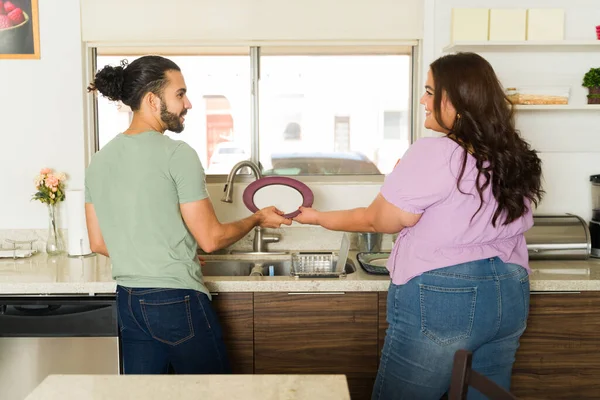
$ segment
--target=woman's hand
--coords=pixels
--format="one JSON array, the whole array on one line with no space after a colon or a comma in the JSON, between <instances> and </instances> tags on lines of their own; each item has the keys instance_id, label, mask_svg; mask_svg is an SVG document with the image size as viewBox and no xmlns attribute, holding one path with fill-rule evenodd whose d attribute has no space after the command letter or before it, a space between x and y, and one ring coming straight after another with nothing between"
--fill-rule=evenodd
<instances>
[{"instance_id":1,"label":"woman's hand","mask_svg":"<svg viewBox=\"0 0 600 400\"><path fill-rule=\"evenodd\" d=\"M298 207L301 213L292 220L304 224L319 225L318 219L320 212L312 208Z\"/></svg>"}]
</instances>

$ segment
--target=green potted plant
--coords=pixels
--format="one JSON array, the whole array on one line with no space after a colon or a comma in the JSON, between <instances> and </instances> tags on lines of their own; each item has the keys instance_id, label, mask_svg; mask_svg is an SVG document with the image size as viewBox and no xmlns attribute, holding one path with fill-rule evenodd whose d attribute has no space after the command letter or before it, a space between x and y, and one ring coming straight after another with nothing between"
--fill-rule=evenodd
<instances>
[{"instance_id":1,"label":"green potted plant","mask_svg":"<svg viewBox=\"0 0 600 400\"><path fill-rule=\"evenodd\" d=\"M584 76L582 86L587 87L589 91L588 98L588 104L600 104L600 68L591 68Z\"/></svg>"}]
</instances>

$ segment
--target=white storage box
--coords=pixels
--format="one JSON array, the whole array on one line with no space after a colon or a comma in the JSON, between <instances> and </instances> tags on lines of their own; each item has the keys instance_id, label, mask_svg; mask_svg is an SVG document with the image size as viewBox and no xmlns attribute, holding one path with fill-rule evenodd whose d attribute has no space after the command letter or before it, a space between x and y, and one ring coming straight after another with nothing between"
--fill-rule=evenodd
<instances>
[{"instance_id":1,"label":"white storage box","mask_svg":"<svg viewBox=\"0 0 600 400\"><path fill-rule=\"evenodd\" d=\"M489 41L526 41L527 9L490 9L490 22Z\"/></svg>"},{"instance_id":2,"label":"white storage box","mask_svg":"<svg viewBox=\"0 0 600 400\"><path fill-rule=\"evenodd\" d=\"M481 8L452 8L451 35L451 41L454 43L464 41L488 41L489 21L489 9Z\"/></svg>"},{"instance_id":3,"label":"white storage box","mask_svg":"<svg viewBox=\"0 0 600 400\"><path fill-rule=\"evenodd\" d=\"M563 9L529 9L527 12L527 40L536 41L559 41L564 40L565 14Z\"/></svg>"}]
</instances>

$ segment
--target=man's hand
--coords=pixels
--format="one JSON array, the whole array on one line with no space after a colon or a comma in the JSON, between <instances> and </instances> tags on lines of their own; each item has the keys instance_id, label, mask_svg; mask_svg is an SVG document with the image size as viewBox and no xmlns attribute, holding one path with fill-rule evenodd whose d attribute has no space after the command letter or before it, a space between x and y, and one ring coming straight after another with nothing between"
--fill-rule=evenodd
<instances>
[{"instance_id":1,"label":"man's hand","mask_svg":"<svg viewBox=\"0 0 600 400\"><path fill-rule=\"evenodd\" d=\"M255 213L259 219L259 223L260 227L265 228L279 228L281 224L287 225L291 225L292 221L289 219L283 217L284 213L273 206L272 206L261 209Z\"/></svg>"},{"instance_id":2,"label":"man's hand","mask_svg":"<svg viewBox=\"0 0 600 400\"><path fill-rule=\"evenodd\" d=\"M198 255L198 259L199 261L201 266L204 266L206 263L205 259L199 256Z\"/></svg>"},{"instance_id":3,"label":"man's hand","mask_svg":"<svg viewBox=\"0 0 600 400\"><path fill-rule=\"evenodd\" d=\"M312 208L300 207L298 209L302 212L292 220L304 224L319 225L318 220L319 211Z\"/></svg>"}]
</instances>

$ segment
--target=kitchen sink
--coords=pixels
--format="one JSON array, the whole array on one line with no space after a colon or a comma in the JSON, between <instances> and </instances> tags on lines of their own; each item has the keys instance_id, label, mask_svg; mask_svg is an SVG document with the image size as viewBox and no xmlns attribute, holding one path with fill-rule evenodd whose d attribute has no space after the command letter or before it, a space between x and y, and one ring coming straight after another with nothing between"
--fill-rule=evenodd
<instances>
[{"instance_id":1,"label":"kitchen sink","mask_svg":"<svg viewBox=\"0 0 600 400\"><path fill-rule=\"evenodd\" d=\"M249 276L255 265L258 266L262 265L261 272L262 270L263 275L269 275L269 266L273 266L274 275L279 276L289 275L291 267L291 261L267 261L257 260L253 261L233 260L206 260L206 264L202 268L202 272L204 276Z\"/></svg>"},{"instance_id":2,"label":"kitchen sink","mask_svg":"<svg viewBox=\"0 0 600 400\"><path fill-rule=\"evenodd\" d=\"M249 276L256 266L255 272L261 271L264 276L269 276L270 267L273 267L273 276L291 276L292 260L234 260L212 259L207 258L202 268L202 272L204 276ZM350 274L356 272L356 267L352 261L348 260L345 266L345 270L346 274Z\"/></svg>"}]
</instances>

